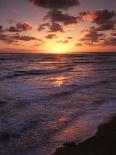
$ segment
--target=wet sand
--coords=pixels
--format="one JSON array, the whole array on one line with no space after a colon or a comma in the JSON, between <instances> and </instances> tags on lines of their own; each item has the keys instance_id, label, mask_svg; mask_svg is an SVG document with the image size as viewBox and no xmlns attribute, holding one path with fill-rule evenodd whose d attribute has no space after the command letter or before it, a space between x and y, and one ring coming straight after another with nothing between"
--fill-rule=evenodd
<instances>
[{"instance_id":1,"label":"wet sand","mask_svg":"<svg viewBox=\"0 0 116 155\"><path fill-rule=\"evenodd\" d=\"M98 129L97 133L92 137L79 144L76 145L75 143L71 142L65 143L63 146L63 147L58 148L53 155L116 155L116 117L113 117L111 120L104 124L99 126Z\"/></svg>"}]
</instances>

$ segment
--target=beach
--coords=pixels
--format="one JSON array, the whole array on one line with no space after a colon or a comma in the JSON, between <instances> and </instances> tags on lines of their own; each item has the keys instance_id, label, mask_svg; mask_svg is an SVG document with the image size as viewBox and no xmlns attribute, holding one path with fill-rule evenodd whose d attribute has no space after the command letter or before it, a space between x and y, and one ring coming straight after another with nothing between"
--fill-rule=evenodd
<instances>
[{"instance_id":1,"label":"beach","mask_svg":"<svg viewBox=\"0 0 116 155\"><path fill-rule=\"evenodd\" d=\"M66 143L65 143L63 147L58 148L54 154L52 155L115 155L116 153L116 117L111 118L108 122L103 124L98 127L98 130L96 134L92 137L84 141L83 142L76 145L76 144L72 142Z\"/></svg>"}]
</instances>

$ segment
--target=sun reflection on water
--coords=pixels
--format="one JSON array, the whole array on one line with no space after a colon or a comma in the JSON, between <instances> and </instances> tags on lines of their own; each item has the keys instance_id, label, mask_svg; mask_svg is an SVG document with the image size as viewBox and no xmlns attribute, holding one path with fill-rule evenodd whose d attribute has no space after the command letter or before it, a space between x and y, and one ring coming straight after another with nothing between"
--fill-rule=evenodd
<instances>
[{"instance_id":1,"label":"sun reflection on water","mask_svg":"<svg viewBox=\"0 0 116 155\"><path fill-rule=\"evenodd\" d=\"M53 80L52 84L53 83L55 87L60 87L64 84L65 78L64 76L58 76L52 79Z\"/></svg>"}]
</instances>

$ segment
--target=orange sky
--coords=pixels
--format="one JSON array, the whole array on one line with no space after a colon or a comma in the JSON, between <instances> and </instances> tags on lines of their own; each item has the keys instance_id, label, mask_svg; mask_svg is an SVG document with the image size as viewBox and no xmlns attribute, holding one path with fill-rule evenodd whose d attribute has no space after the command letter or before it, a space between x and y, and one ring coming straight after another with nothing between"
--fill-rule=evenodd
<instances>
[{"instance_id":1,"label":"orange sky","mask_svg":"<svg viewBox=\"0 0 116 155\"><path fill-rule=\"evenodd\" d=\"M46 5L40 3L40 0L26 0L25 2L22 0L20 2L17 0L1 0L1 8L0 12L1 16L0 31L0 52L20 52L25 53L23 52L50 53L62 53L85 52L116 52L116 14L114 10L114 6L116 6L116 2L112 0L98 1L91 2L90 0L85 1L83 0L77 1L79 0L75 0L73 5L70 0L59 1L58 6L50 0L46 0Z\"/></svg>"}]
</instances>

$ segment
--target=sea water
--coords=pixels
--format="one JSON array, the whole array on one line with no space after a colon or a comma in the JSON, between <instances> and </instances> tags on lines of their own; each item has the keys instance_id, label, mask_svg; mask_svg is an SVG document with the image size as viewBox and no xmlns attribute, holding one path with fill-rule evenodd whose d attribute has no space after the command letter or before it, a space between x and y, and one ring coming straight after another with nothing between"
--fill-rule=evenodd
<instances>
[{"instance_id":1,"label":"sea water","mask_svg":"<svg viewBox=\"0 0 116 155\"><path fill-rule=\"evenodd\" d=\"M116 114L116 53L86 53L84 54L54 55L52 54L0 54L0 155L49 155L53 153L57 147L61 146L64 142L73 141L78 143L95 134L98 125L112 116Z\"/></svg>"}]
</instances>

